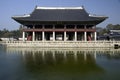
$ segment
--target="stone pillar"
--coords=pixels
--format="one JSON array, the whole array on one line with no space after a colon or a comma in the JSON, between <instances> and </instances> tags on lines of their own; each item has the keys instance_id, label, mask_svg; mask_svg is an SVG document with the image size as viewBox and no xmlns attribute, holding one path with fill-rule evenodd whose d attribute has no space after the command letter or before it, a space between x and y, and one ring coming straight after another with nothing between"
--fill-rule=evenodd
<instances>
[{"instance_id":1,"label":"stone pillar","mask_svg":"<svg viewBox=\"0 0 120 80\"><path fill-rule=\"evenodd\" d=\"M53 41L55 41L55 31L53 31Z\"/></svg>"},{"instance_id":2,"label":"stone pillar","mask_svg":"<svg viewBox=\"0 0 120 80\"><path fill-rule=\"evenodd\" d=\"M87 41L87 32L85 30L84 35L84 41Z\"/></svg>"},{"instance_id":3,"label":"stone pillar","mask_svg":"<svg viewBox=\"0 0 120 80\"><path fill-rule=\"evenodd\" d=\"M25 41L25 32L23 30L23 39L21 40Z\"/></svg>"},{"instance_id":4,"label":"stone pillar","mask_svg":"<svg viewBox=\"0 0 120 80\"><path fill-rule=\"evenodd\" d=\"M33 30L32 41L35 41L35 32Z\"/></svg>"},{"instance_id":5,"label":"stone pillar","mask_svg":"<svg viewBox=\"0 0 120 80\"><path fill-rule=\"evenodd\" d=\"M53 25L53 41L55 41L55 33L54 28L55 30L55 25Z\"/></svg>"},{"instance_id":6,"label":"stone pillar","mask_svg":"<svg viewBox=\"0 0 120 80\"><path fill-rule=\"evenodd\" d=\"M66 31L64 31L64 41L66 41Z\"/></svg>"},{"instance_id":7,"label":"stone pillar","mask_svg":"<svg viewBox=\"0 0 120 80\"><path fill-rule=\"evenodd\" d=\"M77 25L75 25L75 41L77 41L77 30L76 32L77 28Z\"/></svg>"},{"instance_id":8,"label":"stone pillar","mask_svg":"<svg viewBox=\"0 0 120 80\"><path fill-rule=\"evenodd\" d=\"M43 30L42 32L42 41L46 40L45 39L45 34Z\"/></svg>"},{"instance_id":9,"label":"stone pillar","mask_svg":"<svg viewBox=\"0 0 120 80\"><path fill-rule=\"evenodd\" d=\"M33 30L32 37L32 41L35 41L35 30L34 32L35 26L33 24Z\"/></svg>"},{"instance_id":10,"label":"stone pillar","mask_svg":"<svg viewBox=\"0 0 120 80\"><path fill-rule=\"evenodd\" d=\"M42 25L42 41L45 41L45 34L44 29L44 25Z\"/></svg>"},{"instance_id":11,"label":"stone pillar","mask_svg":"<svg viewBox=\"0 0 120 80\"><path fill-rule=\"evenodd\" d=\"M94 41L98 40L97 39L97 32L94 32Z\"/></svg>"},{"instance_id":12,"label":"stone pillar","mask_svg":"<svg viewBox=\"0 0 120 80\"><path fill-rule=\"evenodd\" d=\"M66 25L64 25L64 40L65 42L67 38L65 37L67 37L66 30Z\"/></svg>"},{"instance_id":13,"label":"stone pillar","mask_svg":"<svg viewBox=\"0 0 120 80\"><path fill-rule=\"evenodd\" d=\"M77 32L75 30L75 41L77 41Z\"/></svg>"},{"instance_id":14,"label":"stone pillar","mask_svg":"<svg viewBox=\"0 0 120 80\"><path fill-rule=\"evenodd\" d=\"M84 33L84 41L87 41L87 34L86 29L86 25L84 25L85 32Z\"/></svg>"}]
</instances>

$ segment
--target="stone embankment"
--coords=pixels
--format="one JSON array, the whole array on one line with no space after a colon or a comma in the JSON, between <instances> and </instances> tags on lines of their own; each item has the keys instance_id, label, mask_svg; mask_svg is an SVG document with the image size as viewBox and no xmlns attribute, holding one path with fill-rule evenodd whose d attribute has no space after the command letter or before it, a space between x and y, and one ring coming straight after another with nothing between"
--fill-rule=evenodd
<instances>
[{"instance_id":1,"label":"stone embankment","mask_svg":"<svg viewBox=\"0 0 120 80\"><path fill-rule=\"evenodd\" d=\"M45 42L39 41L33 41L35 42L31 41L23 41L25 42L21 41L4 41L6 42L2 41L0 43L1 46L10 47L16 47L21 48L19 47L26 48L110 48L119 47L120 43L120 41L65 41L67 42L61 41L53 41L55 42L51 41L43 41Z\"/></svg>"}]
</instances>

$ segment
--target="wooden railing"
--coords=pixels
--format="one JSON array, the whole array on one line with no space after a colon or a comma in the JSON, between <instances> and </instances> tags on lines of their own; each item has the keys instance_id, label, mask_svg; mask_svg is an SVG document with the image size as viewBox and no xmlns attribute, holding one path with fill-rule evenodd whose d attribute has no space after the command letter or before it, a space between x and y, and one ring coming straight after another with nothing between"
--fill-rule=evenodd
<instances>
[{"instance_id":1,"label":"wooden railing","mask_svg":"<svg viewBox=\"0 0 120 80\"><path fill-rule=\"evenodd\" d=\"M47 32L48 31L52 31L50 32L54 31L58 32L59 30L59 32L70 31L74 31L72 32L78 31L76 32L82 31L80 32L88 31L95 32L97 30L93 29L23 29L23 31L31 32L34 31L38 32L39 30L39 32L46 31Z\"/></svg>"}]
</instances>

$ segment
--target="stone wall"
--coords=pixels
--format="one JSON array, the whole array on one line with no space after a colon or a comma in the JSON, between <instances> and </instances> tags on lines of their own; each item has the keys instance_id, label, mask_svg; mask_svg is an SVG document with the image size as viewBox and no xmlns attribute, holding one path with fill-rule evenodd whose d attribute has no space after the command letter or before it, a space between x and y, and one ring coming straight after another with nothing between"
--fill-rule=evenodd
<instances>
[{"instance_id":1,"label":"stone wall","mask_svg":"<svg viewBox=\"0 0 120 80\"><path fill-rule=\"evenodd\" d=\"M22 47L30 48L34 48L35 46L35 48L39 47L40 48L45 48L43 47L48 48L105 48L114 47L115 44L120 45L120 41L65 41L67 42L61 41L53 41L55 42L51 41L43 41L45 42L39 41L33 41L35 42L31 41L23 41L25 42L21 41L7 41L5 42L0 42L0 44L5 46L8 47L20 47L24 48Z\"/></svg>"}]
</instances>

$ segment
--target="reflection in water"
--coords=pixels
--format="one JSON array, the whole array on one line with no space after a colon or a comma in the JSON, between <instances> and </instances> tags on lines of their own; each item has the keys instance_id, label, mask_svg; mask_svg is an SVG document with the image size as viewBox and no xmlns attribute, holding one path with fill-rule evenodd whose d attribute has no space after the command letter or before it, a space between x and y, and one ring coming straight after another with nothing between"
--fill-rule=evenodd
<instances>
[{"instance_id":1,"label":"reflection in water","mask_svg":"<svg viewBox=\"0 0 120 80\"><path fill-rule=\"evenodd\" d=\"M96 60L97 56L101 56L101 55L105 56L110 59L113 58L115 58L116 59L114 52L114 51L105 51L107 50L103 51L104 50L99 51L95 49L90 49L92 50L87 49L73 50L75 49L66 50L62 50L58 49L60 50L48 49L33 49L29 48L25 49L9 48L7 49L7 53L21 53L27 70L30 71L35 72L39 72L40 70L40 72L44 71L51 72L62 72L72 74L78 72L83 74L84 73L97 72L101 73L102 72L103 74L104 70L96 63ZM118 53L118 55L116 54L117 56L117 60L119 57L118 56L120 56ZM115 52L115 54L116 53L118 52Z\"/></svg>"},{"instance_id":2,"label":"reflection in water","mask_svg":"<svg viewBox=\"0 0 120 80\"><path fill-rule=\"evenodd\" d=\"M101 71L101 69L95 62L94 54L86 53L82 51L76 51L76 53L73 51L40 51L32 52L26 51L22 53L23 55L24 61L26 65L27 69L33 70L34 68L35 72L42 69L43 72L45 70L50 71L54 71L71 73L76 72L82 72L97 71Z\"/></svg>"},{"instance_id":3,"label":"reflection in water","mask_svg":"<svg viewBox=\"0 0 120 80\"><path fill-rule=\"evenodd\" d=\"M112 78L109 78L110 75L116 76L116 78L120 76L117 75L118 72L118 74L120 73L119 68L120 53L119 50L109 49L48 49L44 48L40 49L34 48L6 48L6 56L8 56L8 60L15 59L18 61L14 61L15 63L13 64L13 60L12 63L10 65L13 71L14 71L15 67L16 69L17 67L18 76L22 76L25 78L22 80L31 80L29 79L38 80L77 80L91 80L98 79L98 77L102 79L107 79L112 80ZM17 72L13 73L13 79L15 74L16 75L17 75L16 73ZM14 65L17 64L18 62L18 66L16 66ZM108 77L106 77L106 73L107 75ZM120 79L115 79L118 80ZM117 61L117 65L116 63ZM115 72L117 71L117 73ZM18 58L15 58L16 57ZM117 66L119 67L116 67ZM113 74L114 72L114 75Z\"/></svg>"}]
</instances>

